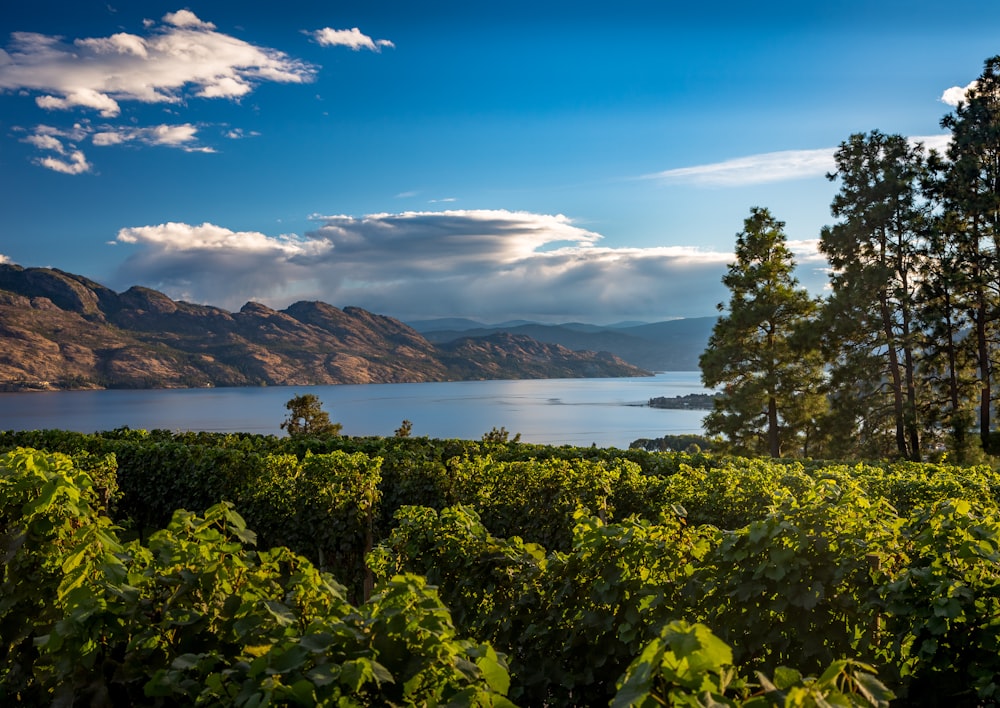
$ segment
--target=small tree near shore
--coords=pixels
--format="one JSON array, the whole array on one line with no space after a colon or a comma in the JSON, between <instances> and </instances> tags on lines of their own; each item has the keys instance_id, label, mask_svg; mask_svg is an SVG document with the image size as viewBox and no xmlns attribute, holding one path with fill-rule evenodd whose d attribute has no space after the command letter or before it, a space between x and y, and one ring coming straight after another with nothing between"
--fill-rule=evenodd
<instances>
[{"instance_id":1,"label":"small tree near shore","mask_svg":"<svg viewBox=\"0 0 1000 708\"><path fill-rule=\"evenodd\" d=\"M284 405L289 412L287 419L281 423L280 427L286 431L290 437L331 437L340 435L342 427L341 423L331 423L328 412L322 411L322 402L315 394L305 394L294 397Z\"/></svg>"}]
</instances>

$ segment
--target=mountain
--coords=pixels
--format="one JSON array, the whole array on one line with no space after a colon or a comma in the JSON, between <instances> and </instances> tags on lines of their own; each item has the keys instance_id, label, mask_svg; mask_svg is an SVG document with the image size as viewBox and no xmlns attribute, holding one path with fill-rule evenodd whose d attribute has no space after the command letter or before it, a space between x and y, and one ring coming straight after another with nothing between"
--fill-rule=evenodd
<instances>
[{"instance_id":1,"label":"mountain","mask_svg":"<svg viewBox=\"0 0 1000 708\"><path fill-rule=\"evenodd\" d=\"M155 290L137 286L120 293L80 276L54 269L0 265L0 390L61 388L140 388L441 381L480 378L528 378L649 375L645 371L609 354L575 352L557 344L536 342L525 336L494 336L436 345L404 323L354 307L337 308L322 302L298 302L280 311L250 301L238 313L175 300Z\"/></svg>"},{"instance_id":2,"label":"mountain","mask_svg":"<svg viewBox=\"0 0 1000 708\"><path fill-rule=\"evenodd\" d=\"M715 316L673 320L655 323L626 323L604 326L571 323L552 325L535 323L507 325L474 325L471 320L461 320L466 326L433 328L434 320L418 323L421 332L430 342L443 345L465 337L485 337L500 333L528 336L537 341L562 346L572 350L583 350L607 352L644 369L654 371L693 371L699 369L698 358L705 349L716 321ZM445 324L453 321L441 320Z\"/></svg>"}]
</instances>

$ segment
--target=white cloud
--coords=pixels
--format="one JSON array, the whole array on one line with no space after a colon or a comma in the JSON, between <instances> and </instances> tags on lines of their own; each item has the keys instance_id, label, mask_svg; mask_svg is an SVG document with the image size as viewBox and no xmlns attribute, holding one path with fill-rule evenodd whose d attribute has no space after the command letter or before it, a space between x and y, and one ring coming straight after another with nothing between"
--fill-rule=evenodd
<instances>
[{"instance_id":1,"label":"white cloud","mask_svg":"<svg viewBox=\"0 0 1000 708\"><path fill-rule=\"evenodd\" d=\"M42 166L57 172L73 175L81 174L92 171L92 166L87 160L83 152L78 150L73 150L66 154L65 159L52 156L41 157L36 159L36 163Z\"/></svg>"},{"instance_id":2,"label":"white cloud","mask_svg":"<svg viewBox=\"0 0 1000 708\"><path fill-rule=\"evenodd\" d=\"M691 247L611 248L600 245L601 235L578 226L565 216L494 210L456 210L452 211L317 217L318 228L302 237L233 232L217 225L167 224L121 230L117 241L135 250L120 271L117 284L126 287L137 282L189 300L210 303L234 310L252 298L280 308L298 299L317 299L339 306L353 305L404 319L429 316L516 317L553 321L580 320L599 322L633 318L650 319L714 314L716 304L729 298L721 279L734 255ZM817 254L814 242L794 242L796 255Z\"/></svg>"},{"instance_id":3,"label":"white cloud","mask_svg":"<svg viewBox=\"0 0 1000 708\"><path fill-rule=\"evenodd\" d=\"M67 130L47 125L36 126L34 132L21 139L24 143L30 144L40 150L55 153L34 158L34 163L44 168L65 174L76 175L91 172L93 168L82 151L77 147L77 143L85 138L90 130L84 124L76 124Z\"/></svg>"},{"instance_id":4,"label":"white cloud","mask_svg":"<svg viewBox=\"0 0 1000 708\"><path fill-rule=\"evenodd\" d=\"M940 97L940 101L948 105L957 106L966 100L968 92L977 87L977 81L974 80L964 87L954 86L945 90Z\"/></svg>"},{"instance_id":5,"label":"white cloud","mask_svg":"<svg viewBox=\"0 0 1000 708\"><path fill-rule=\"evenodd\" d=\"M37 105L48 112L93 111L106 120L120 117L127 102L179 104L190 97L238 99L252 92L261 82L302 83L312 81L316 68L278 50L257 46L223 33L187 9L165 14L161 23L147 21L145 36L123 32L104 37L79 38L68 44L62 37L29 32L13 32L7 51L0 50L0 89L34 96ZM94 135L97 145L108 145L128 142L179 147L191 151L212 151L193 144L193 130L188 123L177 126L155 126L147 128L104 127ZM67 163L46 157L35 162L60 171L80 173L86 158ZM40 149L59 151L52 141L26 140Z\"/></svg>"},{"instance_id":6,"label":"white cloud","mask_svg":"<svg viewBox=\"0 0 1000 708\"><path fill-rule=\"evenodd\" d=\"M77 40L76 45L91 48L96 54L117 54L121 55L128 54L144 58L148 57L148 50L145 38L123 32L104 38L86 38Z\"/></svg>"},{"instance_id":7,"label":"white cloud","mask_svg":"<svg viewBox=\"0 0 1000 708\"><path fill-rule=\"evenodd\" d=\"M164 252L221 252L278 254L289 258L301 255L318 255L328 250L330 245L320 240L303 239L293 236L270 237L258 232L238 232L208 223L197 226L174 222L170 222L159 225L125 228L120 230L117 239L120 243L141 243L159 248Z\"/></svg>"},{"instance_id":8,"label":"white cloud","mask_svg":"<svg viewBox=\"0 0 1000 708\"><path fill-rule=\"evenodd\" d=\"M395 46L393 42L383 39L375 40L359 31L358 27L345 30L338 30L330 28L325 28L306 33L311 36L322 46L346 46L355 51L362 49L367 49L371 51L380 52L383 47L393 48Z\"/></svg>"},{"instance_id":9,"label":"white cloud","mask_svg":"<svg viewBox=\"0 0 1000 708\"><path fill-rule=\"evenodd\" d=\"M188 152L215 152L212 148L200 145L197 139L198 128L191 124L162 125L146 127L120 127L108 125L95 127L87 123L77 123L70 129L62 129L46 125L36 126L33 133L22 138L22 142L30 144L40 150L56 154L35 158L35 163L43 167L67 174L81 174L93 170L79 144L89 137L94 146L105 147L133 143L151 146L160 146L181 149Z\"/></svg>"},{"instance_id":10,"label":"white cloud","mask_svg":"<svg viewBox=\"0 0 1000 708\"><path fill-rule=\"evenodd\" d=\"M60 127L41 124L35 127L35 134L64 138L70 141L77 142L84 140L90 134L91 130L89 123L84 122L75 124L70 127Z\"/></svg>"},{"instance_id":11,"label":"white cloud","mask_svg":"<svg viewBox=\"0 0 1000 708\"><path fill-rule=\"evenodd\" d=\"M191 124L164 125L139 128L117 127L108 127L95 131L91 140L95 146L111 146L133 141L152 146L163 146L181 148L190 151L205 151L211 149L197 146L197 127Z\"/></svg>"},{"instance_id":12,"label":"white cloud","mask_svg":"<svg viewBox=\"0 0 1000 708\"><path fill-rule=\"evenodd\" d=\"M797 264L825 262L825 258L820 250L820 239L815 239L788 240L786 244L788 248L792 253Z\"/></svg>"},{"instance_id":13,"label":"white cloud","mask_svg":"<svg viewBox=\"0 0 1000 708\"><path fill-rule=\"evenodd\" d=\"M46 109L93 108L106 117L119 114L121 101L136 101L148 103L175 103L181 100L184 89L190 86L195 95L210 97L239 97L252 90L253 84L263 81L302 83L312 80L314 68L279 51L254 45L216 31L211 23L203 22L188 10L165 14L163 25L150 24L147 37L123 33L101 38L80 38L68 46L59 37L23 32L13 33L7 62L0 64L0 88L43 92L36 100Z\"/></svg>"},{"instance_id":14,"label":"white cloud","mask_svg":"<svg viewBox=\"0 0 1000 708\"><path fill-rule=\"evenodd\" d=\"M910 144L920 143L924 145L925 149L930 150L935 150L942 152L946 150L951 141L951 134L939 134L941 135L917 136L909 138Z\"/></svg>"},{"instance_id":15,"label":"white cloud","mask_svg":"<svg viewBox=\"0 0 1000 708\"><path fill-rule=\"evenodd\" d=\"M91 108L97 110L102 117L114 117L119 115L121 110L119 104L108 96L93 90L85 89L69 89L63 97L43 95L36 98L36 104L41 108L49 110L67 110L77 107Z\"/></svg>"},{"instance_id":16,"label":"white cloud","mask_svg":"<svg viewBox=\"0 0 1000 708\"><path fill-rule=\"evenodd\" d=\"M683 182L709 186L739 186L821 176L835 169L833 155L835 147L809 150L793 150L758 154L705 165L671 169L648 176L672 182Z\"/></svg>"},{"instance_id":17,"label":"white cloud","mask_svg":"<svg viewBox=\"0 0 1000 708\"><path fill-rule=\"evenodd\" d=\"M205 30L215 30L215 25L209 22L204 22L198 18L195 14L188 10L184 9L164 15L163 20L169 24L179 27L204 29Z\"/></svg>"},{"instance_id":18,"label":"white cloud","mask_svg":"<svg viewBox=\"0 0 1000 708\"><path fill-rule=\"evenodd\" d=\"M226 138L237 140L252 137L258 137L262 134L257 131L246 131L240 128L236 128L226 131L224 134Z\"/></svg>"},{"instance_id":19,"label":"white cloud","mask_svg":"<svg viewBox=\"0 0 1000 708\"><path fill-rule=\"evenodd\" d=\"M757 154L710 164L671 169L645 176L649 179L658 179L674 183L686 183L700 186L735 187L790 180L821 177L836 170L835 158L836 146L818 149L781 151ZM912 137L908 139L911 143L922 142L927 149L943 150L950 141L950 134Z\"/></svg>"},{"instance_id":20,"label":"white cloud","mask_svg":"<svg viewBox=\"0 0 1000 708\"><path fill-rule=\"evenodd\" d=\"M12 264L13 262L9 257L3 254L0 254L0 264Z\"/></svg>"},{"instance_id":21,"label":"white cloud","mask_svg":"<svg viewBox=\"0 0 1000 708\"><path fill-rule=\"evenodd\" d=\"M286 289L310 277L306 266L331 249L332 245L319 239L306 239L289 235L272 237L256 232L239 232L208 223L198 225L170 222L165 224L120 229L116 243L133 245L139 249L125 261L119 272L123 286L140 282L165 291L173 297L198 302L209 302L237 308L249 299L265 301L282 295Z\"/></svg>"},{"instance_id":22,"label":"white cloud","mask_svg":"<svg viewBox=\"0 0 1000 708\"><path fill-rule=\"evenodd\" d=\"M65 149L63 143L57 138L51 135L41 134L34 134L26 137L22 141L33 145L40 150L47 150L56 152L60 154L65 154Z\"/></svg>"}]
</instances>

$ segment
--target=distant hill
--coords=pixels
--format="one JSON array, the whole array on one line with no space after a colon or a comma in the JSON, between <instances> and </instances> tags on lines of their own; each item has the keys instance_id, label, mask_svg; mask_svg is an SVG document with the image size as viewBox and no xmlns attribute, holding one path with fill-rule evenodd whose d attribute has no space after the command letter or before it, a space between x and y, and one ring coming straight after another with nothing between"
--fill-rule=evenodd
<instances>
[{"instance_id":1,"label":"distant hill","mask_svg":"<svg viewBox=\"0 0 1000 708\"><path fill-rule=\"evenodd\" d=\"M431 343L443 344L468 336L484 337L500 332L527 336L540 342L560 345L570 349L607 352L644 369L655 371L693 371L699 369L698 358L705 349L717 318L713 317L700 317L645 324L626 323L604 326L573 323L550 325L537 323L485 325L469 320L434 320L412 323Z\"/></svg>"},{"instance_id":2,"label":"distant hill","mask_svg":"<svg viewBox=\"0 0 1000 708\"><path fill-rule=\"evenodd\" d=\"M536 341L524 335L488 333L481 338L457 337L436 345L400 321L353 307L337 308L322 302L298 302L279 312L253 301L234 313L214 307L175 301L156 290L135 286L120 294L87 278L57 270L0 264L0 389L139 388L442 381L467 379L641 376L649 373L610 354L572 350L557 343Z\"/></svg>"}]
</instances>

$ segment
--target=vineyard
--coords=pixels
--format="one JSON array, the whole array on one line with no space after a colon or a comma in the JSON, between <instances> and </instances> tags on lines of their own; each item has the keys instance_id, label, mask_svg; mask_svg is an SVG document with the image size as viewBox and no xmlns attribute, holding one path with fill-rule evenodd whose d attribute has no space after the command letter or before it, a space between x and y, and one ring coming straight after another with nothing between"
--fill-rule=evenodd
<instances>
[{"instance_id":1,"label":"vineyard","mask_svg":"<svg viewBox=\"0 0 1000 708\"><path fill-rule=\"evenodd\" d=\"M988 466L764 460L713 455L417 438L282 437L121 429L92 435L53 431L0 433L0 550L5 561L0 602L0 703L34 705L264 705L648 706L991 705L1000 695L1000 475Z\"/></svg>"}]
</instances>

